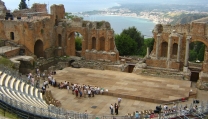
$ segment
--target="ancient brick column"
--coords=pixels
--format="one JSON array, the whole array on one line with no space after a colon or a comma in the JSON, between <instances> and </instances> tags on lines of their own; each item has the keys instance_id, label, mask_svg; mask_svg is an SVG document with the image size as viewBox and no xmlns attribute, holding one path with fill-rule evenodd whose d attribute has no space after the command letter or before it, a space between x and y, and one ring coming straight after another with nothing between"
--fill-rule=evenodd
<instances>
[{"instance_id":1,"label":"ancient brick column","mask_svg":"<svg viewBox=\"0 0 208 119\"><path fill-rule=\"evenodd\" d=\"M160 38L161 35L159 34L158 33L157 38L156 51L156 57L158 60L159 56L159 50Z\"/></svg>"},{"instance_id":2,"label":"ancient brick column","mask_svg":"<svg viewBox=\"0 0 208 119\"><path fill-rule=\"evenodd\" d=\"M147 50L146 57L149 58L149 47L147 47Z\"/></svg>"},{"instance_id":3,"label":"ancient brick column","mask_svg":"<svg viewBox=\"0 0 208 119\"><path fill-rule=\"evenodd\" d=\"M177 62L180 62L180 54L181 50L182 40L180 39L182 39L180 35L179 37L178 44L177 57Z\"/></svg>"},{"instance_id":4,"label":"ancient brick column","mask_svg":"<svg viewBox=\"0 0 208 119\"><path fill-rule=\"evenodd\" d=\"M186 49L185 56L184 67L183 71L186 72L188 71L188 66L189 52L189 45L191 38L191 36L187 36L186 41Z\"/></svg>"},{"instance_id":5,"label":"ancient brick column","mask_svg":"<svg viewBox=\"0 0 208 119\"><path fill-rule=\"evenodd\" d=\"M168 47L168 51L167 58L168 62L170 60L171 52L172 40L171 36L169 36Z\"/></svg>"}]
</instances>

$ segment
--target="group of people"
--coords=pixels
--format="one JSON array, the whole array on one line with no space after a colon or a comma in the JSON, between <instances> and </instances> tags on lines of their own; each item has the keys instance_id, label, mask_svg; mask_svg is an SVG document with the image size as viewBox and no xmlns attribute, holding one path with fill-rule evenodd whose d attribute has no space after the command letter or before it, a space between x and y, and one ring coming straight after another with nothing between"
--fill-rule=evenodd
<instances>
[{"instance_id":1,"label":"group of people","mask_svg":"<svg viewBox=\"0 0 208 119\"><path fill-rule=\"evenodd\" d=\"M81 96L86 97L88 96L89 97L93 97L98 94L103 94L104 90L105 89L99 88L101 87L87 85L83 84L84 85L75 84L71 83L72 84L67 86L68 93L70 89L72 90L72 94L75 94L77 98L78 97L83 97Z\"/></svg>"},{"instance_id":2,"label":"group of people","mask_svg":"<svg viewBox=\"0 0 208 119\"><path fill-rule=\"evenodd\" d=\"M66 89L68 90L68 94L69 93L71 89L71 91L74 96L74 93L76 97L86 97L84 98L89 97L94 97L94 96L99 94L103 94L104 90L104 89L97 86L93 86L82 84L83 85L76 83L78 84L74 83L70 83L66 81L65 82L61 82L58 84L58 88L61 89Z\"/></svg>"},{"instance_id":3,"label":"group of people","mask_svg":"<svg viewBox=\"0 0 208 119\"><path fill-rule=\"evenodd\" d=\"M67 81L63 82L62 82L58 85L59 89L68 88L69 88L69 84L70 86L69 82L65 82Z\"/></svg>"},{"instance_id":4,"label":"group of people","mask_svg":"<svg viewBox=\"0 0 208 119\"><path fill-rule=\"evenodd\" d=\"M113 104L110 105L111 115L114 115L113 111L115 110L115 114L118 115L118 111L119 107L117 103L115 103L113 107Z\"/></svg>"},{"instance_id":5,"label":"group of people","mask_svg":"<svg viewBox=\"0 0 208 119\"><path fill-rule=\"evenodd\" d=\"M56 81L54 77L53 76L53 75L57 74L53 72L55 71L51 71L48 75L47 79L45 79L46 75L44 71L42 74L42 76L39 69L37 69L36 72L38 78L41 77L42 77L44 81L42 87L42 93L44 94L46 90L47 86L49 89L49 83L51 86L55 86L56 85Z\"/></svg>"},{"instance_id":6,"label":"group of people","mask_svg":"<svg viewBox=\"0 0 208 119\"><path fill-rule=\"evenodd\" d=\"M52 74L49 74L48 77L48 81L50 85L51 83L51 86L56 86L56 81Z\"/></svg>"},{"instance_id":7,"label":"group of people","mask_svg":"<svg viewBox=\"0 0 208 119\"><path fill-rule=\"evenodd\" d=\"M33 73L29 73L27 79L28 77L28 82L33 86L35 86L35 79L33 75L31 74Z\"/></svg>"},{"instance_id":8,"label":"group of people","mask_svg":"<svg viewBox=\"0 0 208 119\"><path fill-rule=\"evenodd\" d=\"M109 108L110 108L111 114L112 115L114 115L113 111L115 110L115 114L118 115L118 110L120 106L121 102L121 98L119 96L118 101L118 103L116 103L115 102L114 107L112 103Z\"/></svg>"}]
</instances>

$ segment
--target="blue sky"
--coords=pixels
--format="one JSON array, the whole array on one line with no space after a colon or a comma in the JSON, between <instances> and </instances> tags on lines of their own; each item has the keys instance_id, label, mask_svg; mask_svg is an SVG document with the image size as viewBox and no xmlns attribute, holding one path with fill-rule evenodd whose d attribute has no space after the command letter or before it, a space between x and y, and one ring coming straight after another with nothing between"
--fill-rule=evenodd
<instances>
[{"instance_id":1,"label":"blue sky","mask_svg":"<svg viewBox=\"0 0 208 119\"><path fill-rule=\"evenodd\" d=\"M204 5L208 5L208 0L182 0L184 1L178 0L29 0L29 7L31 7L33 3L44 3L49 5L50 6L53 4L64 4L65 8L67 12L75 12L79 11L80 12L84 10L95 10L102 9L110 7L117 5L119 4L117 3L169 3L186 4L199 4L199 3ZM1 0L5 2L7 8L11 10L17 9L19 4L21 0ZM26 0L27 2L28 5L28 0Z\"/></svg>"},{"instance_id":2,"label":"blue sky","mask_svg":"<svg viewBox=\"0 0 208 119\"><path fill-rule=\"evenodd\" d=\"M33 3L44 3L50 6L53 4L64 4L66 11L82 11L78 9L82 9L91 10L94 9L99 9L102 4L103 9L104 8L107 8L111 6L115 6L117 2L117 1L121 1L123 0L29 0L29 7L31 7ZM7 8L11 10L17 9L20 2L20 0L1 0L4 1ZM28 0L26 0L26 1L28 5Z\"/></svg>"}]
</instances>

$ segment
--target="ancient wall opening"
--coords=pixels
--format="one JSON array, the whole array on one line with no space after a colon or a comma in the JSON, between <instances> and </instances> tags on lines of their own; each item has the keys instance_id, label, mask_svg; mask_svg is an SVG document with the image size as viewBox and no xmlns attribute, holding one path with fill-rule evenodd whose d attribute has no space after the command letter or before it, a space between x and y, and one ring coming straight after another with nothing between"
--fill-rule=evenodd
<instances>
[{"instance_id":1,"label":"ancient wall opening","mask_svg":"<svg viewBox=\"0 0 208 119\"><path fill-rule=\"evenodd\" d=\"M132 73L134 69L135 65L128 65L128 73Z\"/></svg>"},{"instance_id":2,"label":"ancient wall opening","mask_svg":"<svg viewBox=\"0 0 208 119\"><path fill-rule=\"evenodd\" d=\"M92 39L92 49L96 49L96 38L94 36Z\"/></svg>"},{"instance_id":3,"label":"ancient wall opening","mask_svg":"<svg viewBox=\"0 0 208 119\"><path fill-rule=\"evenodd\" d=\"M189 61L192 62L199 62L197 63L202 62L203 62L205 58L206 57L204 57L206 53L205 52L206 46L203 42L197 41L193 41L195 42L191 42L189 45Z\"/></svg>"},{"instance_id":4,"label":"ancient wall opening","mask_svg":"<svg viewBox=\"0 0 208 119\"><path fill-rule=\"evenodd\" d=\"M14 32L10 32L10 39L13 40L14 40Z\"/></svg>"},{"instance_id":5,"label":"ancient wall opening","mask_svg":"<svg viewBox=\"0 0 208 119\"><path fill-rule=\"evenodd\" d=\"M67 49L71 50L69 52L71 53L69 55L81 56L82 50L84 48L81 48L86 46L87 45L82 43L84 43L84 39L82 34L79 32L73 31L75 32L71 32L68 37L68 41L70 45L71 46Z\"/></svg>"},{"instance_id":6,"label":"ancient wall opening","mask_svg":"<svg viewBox=\"0 0 208 119\"><path fill-rule=\"evenodd\" d=\"M114 49L114 43L113 38L108 39L110 40L110 50L113 51Z\"/></svg>"},{"instance_id":7,"label":"ancient wall opening","mask_svg":"<svg viewBox=\"0 0 208 119\"><path fill-rule=\"evenodd\" d=\"M58 34L58 47L62 47L62 35L60 34Z\"/></svg>"},{"instance_id":8,"label":"ancient wall opening","mask_svg":"<svg viewBox=\"0 0 208 119\"><path fill-rule=\"evenodd\" d=\"M178 48L178 44L176 43L174 43L172 49L172 55L177 55Z\"/></svg>"},{"instance_id":9,"label":"ancient wall opening","mask_svg":"<svg viewBox=\"0 0 208 119\"><path fill-rule=\"evenodd\" d=\"M195 82L197 82L199 78L199 72L191 71L191 76L190 81Z\"/></svg>"},{"instance_id":10,"label":"ancient wall opening","mask_svg":"<svg viewBox=\"0 0 208 119\"><path fill-rule=\"evenodd\" d=\"M102 37L100 39L100 49L101 51L105 51L105 39L106 38Z\"/></svg>"},{"instance_id":11,"label":"ancient wall opening","mask_svg":"<svg viewBox=\"0 0 208 119\"><path fill-rule=\"evenodd\" d=\"M55 22L55 26L59 25L58 24L58 16L56 14Z\"/></svg>"},{"instance_id":12,"label":"ancient wall opening","mask_svg":"<svg viewBox=\"0 0 208 119\"><path fill-rule=\"evenodd\" d=\"M168 45L168 43L167 42L163 42L161 46L161 56L163 57L167 57Z\"/></svg>"},{"instance_id":13,"label":"ancient wall opening","mask_svg":"<svg viewBox=\"0 0 208 119\"><path fill-rule=\"evenodd\" d=\"M81 51L82 50L82 46L83 36L82 37L81 33L77 32L75 32L75 50L77 51Z\"/></svg>"},{"instance_id":14,"label":"ancient wall opening","mask_svg":"<svg viewBox=\"0 0 208 119\"><path fill-rule=\"evenodd\" d=\"M203 42L197 41L193 41L195 42L191 42L189 45L189 68L191 71L191 75L190 80L194 82L197 82L199 78L199 71L200 73L203 69L204 72L203 65L205 62L206 64L206 59L207 55L206 54L207 50L206 52L207 47Z\"/></svg>"},{"instance_id":15,"label":"ancient wall opening","mask_svg":"<svg viewBox=\"0 0 208 119\"><path fill-rule=\"evenodd\" d=\"M38 57L36 58L43 57L44 57L43 44L44 43L40 40L38 40L35 42L34 49L34 54Z\"/></svg>"}]
</instances>

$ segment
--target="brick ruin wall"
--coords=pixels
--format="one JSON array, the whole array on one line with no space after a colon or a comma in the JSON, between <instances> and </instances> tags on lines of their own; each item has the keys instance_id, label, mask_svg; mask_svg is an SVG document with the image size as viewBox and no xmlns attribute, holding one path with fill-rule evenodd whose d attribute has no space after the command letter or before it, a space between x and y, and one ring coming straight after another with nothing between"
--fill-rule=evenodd
<instances>
[{"instance_id":1,"label":"brick ruin wall","mask_svg":"<svg viewBox=\"0 0 208 119\"><path fill-rule=\"evenodd\" d=\"M40 16L44 16L48 14L47 9L47 5L46 4L42 4L34 3L36 4L32 4L34 5L29 9L16 10L12 13L14 17L28 17L32 15Z\"/></svg>"},{"instance_id":2,"label":"brick ruin wall","mask_svg":"<svg viewBox=\"0 0 208 119\"><path fill-rule=\"evenodd\" d=\"M70 56L74 56L76 51L75 50L75 40L74 33L77 32L81 33L83 37L82 45L82 49L81 56L87 59L95 60L118 61L119 54L115 46L114 33L110 26L111 25L107 22L102 21L102 23L99 22L99 27L97 22L93 22L80 20L69 20L63 19L65 15L65 10L63 5L51 5L51 14L46 16L41 16L36 19L27 18L19 20L13 19L15 20L0 20L0 38L2 39L11 40L21 45L26 46L28 52L35 53L35 47L36 43L40 41L43 45L43 57L48 58L56 56L63 56L67 55ZM36 7L41 5L37 4L27 11L38 8ZM46 10L43 4L40 10ZM94 38L97 40L95 41L91 40ZM93 52L93 50L97 50L97 52ZM93 42L94 42L94 46L92 46Z\"/></svg>"},{"instance_id":3,"label":"brick ruin wall","mask_svg":"<svg viewBox=\"0 0 208 119\"><path fill-rule=\"evenodd\" d=\"M205 22L193 22L189 24L170 26L172 25L159 25L161 24L156 25L153 33L155 41L154 44L153 49L150 55L151 58L146 61L148 66L165 68L182 70L182 68L184 65L185 56L186 46L186 39L188 36L192 36L191 37L190 43L195 41L199 41L203 42L207 47L208 45L208 36L207 38L208 32L208 24ZM168 44L169 40L169 36L171 36L172 40L171 47L171 52L170 50L171 56L170 55L171 61L167 61L167 56L165 57L162 56L163 51L161 51L165 49L162 49L162 43L165 42ZM182 39L181 45L180 58L180 62L176 62L177 54L175 55L172 54L173 46L174 43L178 44L179 38L179 36L177 36L178 35L182 36L181 37L181 41ZM208 71L205 69L208 69L207 64L208 54L206 49L205 56L205 57L203 65L203 71ZM159 49L158 47L159 52L158 53L159 59L156 59L156 47L158 35L160 35ZM178 34L175 35L173 34ZM166 65L169 64L168 66Z\"/></svg>"},{"instance_id":4,"label":"brick ruin wall","mask_svg":"<svg viewBox=\"0 0 208 119\"><path fill-rule=\"evenodd\" d=\"M12 40L20 44L27 46L28 49L32 52L34 52L34 42L38 40L44 40L44 49L48 48L53 45L52 44L51 40L52 38L51 34L46 31L50 31L53 27L51 27L50 22L51 21L46 19L42 21L37 21L32 23L30 22L12 21L13 22L5 20L0 21L0 37L1 39L5 39ZM14 39L11 39L11 33L14 33Z\"/></svg>"}]
</instances>

